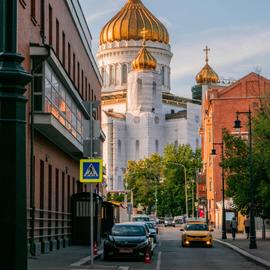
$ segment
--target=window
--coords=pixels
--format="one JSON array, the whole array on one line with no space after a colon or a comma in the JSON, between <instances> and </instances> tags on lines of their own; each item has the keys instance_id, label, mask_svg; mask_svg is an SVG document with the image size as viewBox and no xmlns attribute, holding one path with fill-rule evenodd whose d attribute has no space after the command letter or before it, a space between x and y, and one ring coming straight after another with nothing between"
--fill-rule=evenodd
<instances>
[{"instance_id":1,"label":"window","mask_svg":"<svg viewBox=\"0 0 270 270\"><path fill-rule=\"evenodd\" d=\"M52 70L47 63L45 66L45 112L50 112L79 142L82 142L82 112L73 101L70 95L62 84L60 80Z\"/></svg>"},{"instance_id":2,"label":"window","mask_svg":"<svg viewBox=\"0 0 270 270\"><path fill-rule=\"evenodd\" d=\"M175 110L173 109L171 109L171 114L175 114Z\"/></svg>"},{"instance_id":3,"label":"window","mask_svg":"<svg viewBox=\"0 0 270 270\"><path fill-rule=\"evenodd\" d=\"M36 15L36 0L31 0L31 17L35 19Z\"/></svg>"},{"instance_id":4,"label":"window","mask_svg":"<svg viewBox=\"0 0 270 270\"><path fill-rule=\"evenodd\" d=\"M55 194L56 192L55 197L55 211L58 211L59 209L59 171L56 167L55 174Z\"/></svg>"},{"instance_id":5,"label":"window","mask_svg":"<svg viewBox=\"0 0 270 270\"><path fill-rule=\"evenodd\" d=\"M73 176L72 183L73 188L72 191L73 189L72 193L75 194L76 192L75 178Z\"/></svg>"},{"instance_id":6,"label":"window","mask_svg":"<svg viewBox=\"0 0 270 270\"><path fill-rule=\"evenodd\" d=\"M68 175L67 180L67 207L68 205L67 209L69 213L70 211L70 194L71 196L70 192L71 192L70 188L71 182L70 175Z\"/></svg>"},{"instance_id":7,"label":"window","mask_svg":"<svg viewBox=\"0 0 270 270\"><path fill-rule=\"evenodd\" d=\"M155 152L158 153L159 151L159 141L157 140L155 140Z\"/></svg>"},{"instance_id":8,"label":"window","mask_svg":"<svg viewBox=\"0 0 270 270\"><path fill-rule=\"evenodd\" d=\"M142 79L137 79L137 85L138 91L142 90Z\"/></svg>"},{"instance_id":9,"label":"window","mask_svg":"<svg viewBox=\"0 0 270 270\"><path fill-rule=\"evenodd\" d=\"M80 64L78 61L77 66L77 84L78 92L80 92Z\"/></svg>"},{"instance_id":10,"label":"window","mask_svg":"<svg viewBox=\"0 0 270 270\"><path fill-rule=\"evenodd\" d=\"M52 210L52 167L53 166L49 165L48 172L48 210Z\"/></svg>"},{"instance_id":11,"label":"window","mask_svg":"<svg viewBox=\"0 0 270 270\"><path fill-rule=\"evenodd\" d=\"M59 56L59 22L56 18L56 55Z\"/></svg>"},{"instance_id":12,"label":"window","mask_svg":"<svg viewBox=\"0 0 270 270\"><path fill-rule=\"evenodd\" d=\"M136 158L137 160L139 157L140 149L140 145L139 140L136 140L135 144L135 148Z\"/></svg>"},{"instance_id":13,"label":"window","mask_svg":"<svg viewBox=\"0 0 270 270\"><path fill-rule=\"evenodd\" d=\"M153 97L155 100L156 96L156 86L157 86L155 81L154 83L153 81Z\"/></svg>"},{"instance_id":14,"label":"window","mask_svg":"<svg viewBox=\"0 0 270 270\"><path fill-rule=\"evenodd\" d=\"M62 212L65 212L65 174L66 173L62 172Z\"/></svg>"},{"instance_id":15,"label":"window","mask_svg":"<svg viewBox=\"0 0 270 270\"><path fill-rule=\"evenodd\" d=\"M52 45L53 41L52 42L53 36L53 22L52 24L53 20L52 9L51 5L49 5L49 44Z\"/></svg>"},{"instance_id":16,"label":"window","mask_svg":"<svg viewBox=\"0 0 270 270\"><path fill-rule=\"evenodd\" d=\"M65 69L65 65L66 61L65 62L66 58L65 60L66 56L65 58L66 54L66 50L65 46L66 48L65 34L66 33L62 32L62 62Z\"/></svg>"},{"instance_id":17,"label":"window","mask_svg":"<svg viewBox=\"0 0 270 270\"><path fill-rule=\"evenodd\" d=\"M127 82L127 65L126 64L122 64L121 70L122 68L121 73L122 71L122 77L121 75L122 79L122 84L126 84Z\"/></svg>"},{"instance_id":18,"label":"window","mask_svg":"<svg viewBox=\"0 0 270 270\"><path fill-rule=\"evenodd\" d=\"M165 67L163 66L161 70L161 77L162 85L165 85Z\"/></svg>"},{"instance_id":19,"label":"window","mask_svg":"<svg viewBox=\"0 0 270 270\"><path fill-rule=\"evenodd\" d=\"M42 160L40 160L40 206L39 204L40 209L44 209L44 161Z\"/></svg>"},{"instance_id":20,"label":"window","mask_svg":"<svg viewBox=\"0 0 270 270\"><path fill-rule=\"evenodd\" d=\"M87 77L85 77L85 89L83 99L86 100L87 100L87 83L88 85Z\"/></svg>"},{"instance_id":21,"label":"window","mask_svg":"<svg viewBox=\"0 0 270 270\"><path fill-rule=\"evenodd\" d=\"M118 140L118 155L121 156L122 148L121 140Z\"/></svg>"},{"instance_id":22,"label":"window","mask_svg":"<svg viewBox=\"0 0 270 270\"><path fill-rule=\"evenodd\" d=\"M115 84L115 78L114 67L111 65L109 68L109 85L111 85Z\"/></svg>"},{"instance_id":23,"label":"window","mask_svg":"<svg viewBox=\"0 0 270 270\"><path fill-rule=\"evenodd\" d=\"M81 92L80 90L81 94L82 98L84 95L84 72L82 69L81 74Z\"/></svg>"},{"instance_id":24,"label":"window","mask_svg":"<svg viewBox=\"0 0 270 270\"><path fill-rule=\"evenodd\" d=\"M73 81L75 85L76 79L76 57L74 53L73 54Z\"/></svg>"},{"instance_id":25,"label":"window","mask_svg":"<svg viewBox=\"0 0 270 270\"><path fill-rule=\"evenodd\" d=\"M93 89L91 91L91 101L95 100L94 99L94 96Z\"/></svg>"},{"instance_id":26,"label":"window","mask_svg":"<svg viewBox=\"0 0 270 270\"><path fill-rule=\"evenodd\" d=\"M68 72L70 75L71 71L71 47L69 42L68 44Z\"/></svg>"}]
</instances>

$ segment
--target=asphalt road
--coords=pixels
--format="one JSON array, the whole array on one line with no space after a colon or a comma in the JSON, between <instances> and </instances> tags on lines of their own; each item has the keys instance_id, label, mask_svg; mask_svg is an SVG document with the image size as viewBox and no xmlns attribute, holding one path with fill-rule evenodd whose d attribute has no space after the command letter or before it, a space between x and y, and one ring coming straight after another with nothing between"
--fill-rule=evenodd
<instances>
[{"instance_id":1,"label":"asphalt road","mask_svg":"<svg viewBox=\"0 0 270 270\"><path fill-rule=\"evenodd\" d=\"M232 250L220 244L214 243L214 248L182 248L180 244L181 238L181 234L178 228L170 228L160 228L159 242L155 249L151 264L144 264L143 260L134 259L130 260L119 259L106 262L104 262L102 258L95 262L97 264L106 266L129 266L131 270L177 270L181 269L198 270L237 270L246 269L244 270L266 269L248 260Z\"/></svg>"}]
</instances>

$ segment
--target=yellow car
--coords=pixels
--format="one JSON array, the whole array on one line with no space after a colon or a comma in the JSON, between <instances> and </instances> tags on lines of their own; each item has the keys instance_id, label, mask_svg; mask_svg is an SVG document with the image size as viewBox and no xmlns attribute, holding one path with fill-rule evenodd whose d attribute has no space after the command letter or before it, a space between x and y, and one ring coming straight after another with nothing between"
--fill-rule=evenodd
<instances>
[{"instance_id":1,"label":"yellow car","mask_svg":"<svg viewBox=\"0 0 270 270\"><path fill-rule=\"evenodd\" d=\"M208 226L206 223L198 222L190 222L185 225L184 229L181 229L182 233L182 247L186 247L194 245L202 245L208 247L212 247L213 245L213 238L211 233L212 229L210 231Z\"/></svg>"}]
</instances>

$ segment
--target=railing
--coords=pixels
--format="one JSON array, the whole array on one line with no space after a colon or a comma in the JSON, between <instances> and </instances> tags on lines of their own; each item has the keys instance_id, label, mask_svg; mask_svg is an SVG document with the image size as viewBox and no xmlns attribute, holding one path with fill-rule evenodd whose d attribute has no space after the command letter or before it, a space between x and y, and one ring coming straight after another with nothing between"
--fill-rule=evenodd
<instances>
[{"instance_id":1,"label":"railing","mask_svg":"<svg viewBox=\"0 0 270 270\"><path fill-rule=\"evenodd\" d=\"M69 239L71 235L71 213L41 209L35 209L34 214L32 208L27 208L27 223L28 241L38 241L36 240L42 241L46 241L62 239ZM32 220L34 215L34 221Z\"/></svg>"}]
</instances>

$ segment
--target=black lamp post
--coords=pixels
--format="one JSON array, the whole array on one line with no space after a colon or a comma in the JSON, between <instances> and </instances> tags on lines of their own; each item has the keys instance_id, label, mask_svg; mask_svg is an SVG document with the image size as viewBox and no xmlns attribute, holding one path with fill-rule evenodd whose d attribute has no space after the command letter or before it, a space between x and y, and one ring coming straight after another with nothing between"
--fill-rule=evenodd
<instances>
[{"instance_id":1,"label":"black lamp post","mask_svg":"<svg viewBox=\"0 0 270 270\"><path fill-rule=\"evenodd\" d=\"M227 239L226 230L226 218L225 201L225 178L224 169L222 166L222 239ZM214 147L215 145L219 145L221 146L222 156L222 163L224 159L224 149L223 134L223 130L222 132L222 142L220 143L213 143L213 148L211 154L212 155L216 155L216 150Z\"/></svg>"},{"instance_id":2,"label":"black lamp post","mask_svg":"<svg viewBox=\"0 0 270 270\"><path fill-rule=\"evenodd\" d=\"M26 219L26 144L25 129L26 119L25 114L27 98L24 95L25 91L25 87L32 77L26 73L21 64L24 59L21 55L17 54L17 0L1 0L0 3L0 161L0 182L1 186L0 191L0 222L2 235L1 240L4 246L1 253L0 269L19 270L27 270L27 242Z\"/></svg>"},{"instance_id":3,"label":"black lamp post","mask_svg":"<svg viewBox=\"0 0 270 270\"><path fill-rule=\"evenodd\" d=\"M249 175L250 195L250 210L249 208L250 214L250 239L249 248L251 249L255 249L257 248L256 239L255 222L254 205L254 191L253 170L253 165L252 144L252 113L250 109L246 112L236 112L237 119L236 119L234 127L235 129L240 130L241 128L241 121L239 120L239 116L240 114L244 114L248 116L249 132Z\"/></svg>"}]
</instances>

